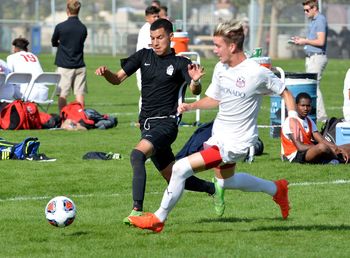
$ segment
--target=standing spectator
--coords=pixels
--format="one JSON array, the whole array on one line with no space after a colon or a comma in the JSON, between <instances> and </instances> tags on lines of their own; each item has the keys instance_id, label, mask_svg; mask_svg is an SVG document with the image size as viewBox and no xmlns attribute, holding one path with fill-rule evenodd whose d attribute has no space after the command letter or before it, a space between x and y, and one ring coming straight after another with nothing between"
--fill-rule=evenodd
<instances>
[{"instance_id":1,"label":"standing spectator","mask_svg":"<svg viewBox=\"0 0 350 258\"><path fill-rule=\"evenodd\" d=\"M239 22L230 21L219 24L215 30L213 40L215 46L214 51L221 61L216 64L213 74L211 83L206 92L206 97L190 104L186 103L179 104L178 113L197 109L220 108L214 122L211 137L205 143L206 149L179 160L174 164L170 181L168 186L164 193L161 205L155 213L146 213L142 216L129 216L130 223L139 228L160 232L163 228L165 220L180 198L183 192L186 179L200 172L213 168L216 175L215 181L224 189L237 190L249 192L263 192L270 196L279 206L284 220L289 216L288 185L287 180L270 181L241 172L235 172L237 162L245 158L249 149L258 139L257 118L263 95L270 94L280 94L284 99L290 116L297 116L293 97L281 80L268 69L261 66L251 59L247 59L243 51L244 37L243 25Z\"/></svg>"},{"instance_id":2,"label":"standing spectator","mask_svg":"<svg viewBox=\"0 0 350 258\"><path fill-rule=\"evenodd\" d=\"M87 30L84 24L79 20L78 15L80 10L81 4L78 0L68 0L66 10L68 18L67 20L61 23L56 26L51 40L52 46L58 48L56 56L55 63L58 67L57 72L61 74L61 79L59 84L57 93L59 97L58 101L59 111L67 104L67 98L72 87L76 100L84 106L84 96L87 91L86 76L86 67L84 61L84 43L87 37Z\"/></svg>"},{"instance_id":3,"label":"standing spectator","mask_svg":"<svg viewBox=\"0 0 350 258\"><path fill-rule=\"evenodd\" d=\"M168 14L168 10L167 6L163 5L161 6L160 7L159 18L167 19L169 20Z\"/></svg>"},{"instance_id":4,"label":"standing spectator","mask_svg":"<svg viewBox=\"0 0 350 258\"><path fill-rule=\"evenodd\" d=\"M319 12L318 0L307 0L302 3L306 15L309 19L308 34L306 38L299 37L297 36L292 38L295 44L304 46L304 51L306 55L306 61L305 65L307 73L317 73L317 120L321 121L323 122L327 120L327 115L320 87L320 81L322 77L322 74L327 64L328 60L326 54L327 44L327 40L328 28L326 19L324 15Z\"/></svg>"},{"instance_id":5,"label":"standing spectator","mask_svg":"<svg viewBox=\"0 0 350 258\"><path fill-rule=\"evenodd\" d=\"M150 6L146 8L145 13L145 23L141 28L139 31L138 36L136 48L136 51L146 48L146 49L151 48L151 44L150 27L152 23L158 19L159 19L159 15L160 9L154 6ZM142 83L141 73L140 68L136 73L137 85L140 92ZM142 99L140 95L139 102L139 108L140 110L141 106Z\"/></svg>"},{"instance_id":6,"label":"standing spectator","mask_svg":"<svg viewBox=\"0 0 350 258\"><path fill-rule=\"evenodd\" d=\"M13 40L12 44L13 48L13 53L7 57L7 61L8 69L13 72L32 73L32 81L40 74L43 72L41 65L37 56L28 51L29 40L20 37ZM43 101L47 100L48 96L48 89L45 85L37 84L33 88L29 96L28 97L29 92L26 92L28 84L24 84L20 85L15 85L15 89L14 96L15 99L23 99Z\"/></svg>"},{"instance_id":7,"label":"standing spectator","mask_svg":"<svg viewBox=\"0 0 350 258\"><path fill-rule=\"evenodd\" d=\"M343 114L345 121L350 122L350 68L349 68L346 74L344 81L344 87L343 91L344 99L343 110Z\"/></svg>"},{"instance_id":8,"label":"standing spectator","mask_svg":"<svg viewBox=\"0 0 350 258\"><path fill-rule=\"evenodd\" d=\"M161 5L160 1L156 0L154 0L151 2L151 6L158 7L156 8L160 9Z\"/></svg>"},{"instance_id":9,"label":"standing spectator","mask_svg":"<svg viewBox=\"0 0 350 258\"><path fill-rule=\"evenodd\" d=\"M171 175L171 169L174 163L175 158L170 145L175 141L178 133L178 124L181 120L181 116L177 112L180 90L184 82L188 84L193 94L199 94L201 90L201 85L199 80L204 74L203 68L197 64L192 64L190 60L184 57L176 56L174 50L170 47L173 30L173 24L169 21L165 19L158 19L151 26L152 49L142 49L121 62L122 68L115 73L111 72L106 66L101 66L96 70L96 74L103 77L109 82L115 85L119 85L140 68L143 78L141 92L143 99L139 119L141 134L141 139L130 153L130 160L133 172L132 188L134 204L130 215L142 216L142 214L146 183L146 171L145 162L149 157L162 176L169 182ZM194 191L205 192L214 196L214 201L216 212L220 217L224 211L223 191L215 190L220 188L212 183L200 179L193 176L186 181L186 189ZM130 224L128 216L122 221L126 224Z\"/></svg>"},{"instance_id":10,"label":"standing spectator","mask_svg":"<svg viewBox=\"0 0 350 258\"><path fill-rule=\"evenodd\" d=\"M340 42L340 48L342 52L342 54L341 52L343 58L349 58L350 56L350 32L346 26L343 26L339 34Z\"/></svg>"}]
</instances>

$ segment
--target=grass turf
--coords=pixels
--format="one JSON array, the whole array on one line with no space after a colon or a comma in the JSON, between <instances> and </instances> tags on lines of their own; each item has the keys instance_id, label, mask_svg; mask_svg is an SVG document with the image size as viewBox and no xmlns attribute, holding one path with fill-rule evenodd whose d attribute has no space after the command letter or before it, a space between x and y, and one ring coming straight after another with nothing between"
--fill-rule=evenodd
<instances>
[{"instance_id":1,"label":"grass turf","mask_svg":"<svg viewBox=\"0 0 350 258\"><path fill-rule=\"evenodd\" d=\"M21 161L1 161L0 186L0 257L345 257L350 255L348 242L350 226L348 219L349 213L347 204L350 200L350 171L348 165L300 165L281 162L279 157L280 141L269 136L269 129L261 128L259 134L265 145L264 154L256 158L251 165L243 163L238 164L237 171L245 171L267 179L287 178L290 182L290 198L292 205L290 219L283 221L278 208L269 196L259 193L247 193L236 191L226 191L226 213L221 219L215 216L211 198L201 193L186 192L171 214L163 232L156 234L124 226L121 221L130 211L132 206L131 189L132 174L129 162L129 152L139 139L139 129L129 125L137 120L138 93L135 78L131 78L120 86L112 86L93 74L96 67L105 63L114 70L119 69L119 59L106 56L87 56L89 93L86 99L87 107L95 108L102 113L112 113L118 115L119 123L115 129L74 132L43 130L21 131L1 131L1 137L11 141L19 141L28 136L37 136L41 142L40 151L58 159L55 163L40 163ZM330 60L322 81L322 89L329 116L341 116L343 82L346 70L350 65L350 61ZM52 227L45 221L44 210L47 201L56 195L68 195L76 203L78 211L76 220L71 226L61 229ZM166 184L151 163L147 163L147 183L145 205L146 211L154 211L158 207ZM82 155L89 151L112 151L121 153L125 159L109 161L82 161ZM273 64L292 72L303 72L304 60L274 60ZM174 152L178 151L196 128L190 127L180 127L178 139L173 145ZM259 118L259 124L269 124L270 100L266 96ZM201 59L207 74L202 84L208 85L216 59ZM55 70L52 55L41 55L40 59L45 71ZM215 110L201 112L201 122L209 121L215 117ZM213 173L209 171L199 174L201 178L210 179ZM192 122L195 114L186 114L183 120ZM53 105L49 112L57 112L57 106Z\"/></svg>"}]
</instances>

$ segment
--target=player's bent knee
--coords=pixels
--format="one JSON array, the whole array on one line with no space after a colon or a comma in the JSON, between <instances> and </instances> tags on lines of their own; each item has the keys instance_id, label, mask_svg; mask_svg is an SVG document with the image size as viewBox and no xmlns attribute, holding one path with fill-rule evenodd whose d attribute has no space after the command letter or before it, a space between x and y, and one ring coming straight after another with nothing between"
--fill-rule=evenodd
<instances>
[{"instance_id":1,"label":"player's bent knee","mask_svg":"<svg viewBox=\"0 0 350 258\"><path fill-rule=\"evenodd\" d=\"M132 166L137 165L144 164L146 160L146 157L144 153L139 150L135 149L133 149L130 155L130 161L132 165Z\"/></svg>"},{"instance_id":2,"label":"player's bent knee","mask_svg":"<svg viewBox=\"0 0 350 258\"><path fill-rule=\"evenodd\" d=\"M191 177L189 176L193 175L193 171L189 161L188 158L184 158L177 161L176 162L173 167L171 177L186 178Z\"/></svg>"}]
</instances>

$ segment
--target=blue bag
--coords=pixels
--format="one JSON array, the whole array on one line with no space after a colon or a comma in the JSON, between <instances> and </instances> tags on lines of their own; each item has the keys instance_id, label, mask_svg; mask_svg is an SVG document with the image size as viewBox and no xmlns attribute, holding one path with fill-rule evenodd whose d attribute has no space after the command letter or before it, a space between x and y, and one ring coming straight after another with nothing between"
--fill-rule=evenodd
<instances>
[{"instance_id":1,"label":"blue bag","mask_svg":"<svg viewBox=\"0 0 350 258\"><path fill-rule=\"evenodd\" d=\"M27 157L31 157L37 155L39 150L40 143L37 138L33 137L29 137L20 143L14 143L8 142L3 139L0 139L0 149L1 155L0 159L4 160L5 159L12 159L23 160L27 158Z\"/></svg>"}]
</instances>

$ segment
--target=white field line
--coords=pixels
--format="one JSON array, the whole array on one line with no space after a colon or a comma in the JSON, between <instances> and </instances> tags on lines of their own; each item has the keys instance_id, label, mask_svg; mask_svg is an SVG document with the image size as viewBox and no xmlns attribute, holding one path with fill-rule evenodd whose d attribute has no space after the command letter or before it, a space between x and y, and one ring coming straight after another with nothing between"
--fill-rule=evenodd
<instances>
[{"instance_id":1,"label":"white field line","mask_svg":"<svg viewBox=\"0 0 350 258\"><path fill-rule=\"evenodd\" d=\"M289 187L302 186L310 186L325 185L350 184L350 180L346 180L340 179L339 180L320 182L301 182L291 183L290 182ZM54 197L52 196L17 196L19 197L0 198L0 202L12 202L25 201L48 200ZM68 197L75 198L86 198L105 197L116 197L127 196L131 194L128 194L110 193L112 194L78 194L68 195ZM147 194L157 195L162 194L162 192L148 192Z\"/></svg>"}]
</instances>

